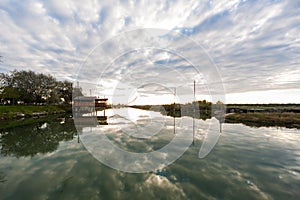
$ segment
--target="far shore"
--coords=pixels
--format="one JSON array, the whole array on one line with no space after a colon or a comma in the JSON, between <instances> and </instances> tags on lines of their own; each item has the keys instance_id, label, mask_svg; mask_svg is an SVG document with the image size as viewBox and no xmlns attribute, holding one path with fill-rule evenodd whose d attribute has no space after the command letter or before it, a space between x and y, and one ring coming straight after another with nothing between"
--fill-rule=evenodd
<instances>
[{"instance_id":1,"label":"far shore","mask_svg":"<svg viewBox=\"0 0 300 200\"><path fill-rule=\"evenodd\" d=\"M300 129L300 105L296 104L286 105L287 104L265 105L266 104L242 105L237 104L233 105L226 105L225 123L240 123L254 127L278 127L295 128ZM0 129L5 128L33 123L43 120L43 118L54 117L58 115L64 115L72 118L72 107L70 104L64 105L44 105L40 106L34 105L19 105L11 106L0 105ZM174 117L181 117L180 110L180 105L177 103L174 110L174 103L169 105L165 105L158 106L161 109L161 106L165 108L164 114ZM209 111L209 107L206 106L203 112L200 106L200 116L195 117L204 120L208 119L212 117ZM132 106L130 107L146 110L155 110L155 106L148 105L144 106Z\"/></svg>"},{"instance_id":2,"label":"far shore","mask_svg":"<svg viewBox=\"0 0 300 200\"><path fill-rule=\"evenodd\" d=\"M226 106L225 123L241 123L248 126L255 127L278 127L295 128L300 129L300 104L230 104ZM163 107L166 114L173 117L181 117L180 107L185 105L175 104L171 104L167 105L153 105L131 106L134 108L148 110L150 109L155 110L156 107L161 109ZM200 112L200 116L196 117L205 120L213 117L209 110L212 109L208 103L204 104L200 102L199 106Z\"/></svg>"}]
</instances>

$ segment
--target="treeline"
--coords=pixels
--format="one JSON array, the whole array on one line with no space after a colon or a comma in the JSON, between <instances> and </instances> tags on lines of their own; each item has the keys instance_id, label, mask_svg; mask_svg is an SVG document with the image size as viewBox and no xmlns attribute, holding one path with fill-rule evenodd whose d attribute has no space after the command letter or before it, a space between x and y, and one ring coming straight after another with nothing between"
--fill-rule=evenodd
<instances>
[{"instance_id":1,"label":"treeline","mask_svg":"<svg viewBox=\"0 0 300 200\"><path fill-rule=\"evenodd\" d=\"M183 104L173 104L153 105L139 105L129 106L131 107L146 110L151 110L160 112L163 114L174 117L188 116L192 116L203 119L207 119L211 118L212 114L211 111L212 107L212 103L205 100L201 101L196 101L191 103ZM194 115L195 109L196 107L196 111L197 115L195 116Z\"/></svg>"},{"instance_id":2,"label":"treeline","mask_svg":"<svg viewBox=\"0 0 300 200\"><path fill-rule=\"evenodd\" d=\"M72 83L68 81L59 81L51 75L47 75L40 73L36 73L32 71L24 71L26 70L19 71L15 70L7 73L0 73L0 103L7 105L14 105L18 104L33 105L58 104L69 104L72 100Z\"/></svg>"}]
</instances>

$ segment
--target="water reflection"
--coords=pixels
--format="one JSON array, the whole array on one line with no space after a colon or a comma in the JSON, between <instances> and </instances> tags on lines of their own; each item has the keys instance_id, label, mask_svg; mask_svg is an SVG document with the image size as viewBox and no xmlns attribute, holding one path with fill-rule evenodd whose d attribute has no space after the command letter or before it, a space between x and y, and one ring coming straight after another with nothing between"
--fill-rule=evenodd
<instances>
[{"instance_id":1,"label":"water reflection","mask_svg":"<svg viewBox=\"0 0 300 200\"><path fill-rule=\"evenodd\" d=\"M0 130L0 146L1 144L0 154L3 156L13 156L17 157L28 156L34 156L39 153L46 153L55 151L58 147L60 141L65 141L72 140L76 130L74 126L73 120L69 118L59 118L54 120L46 119L44 121L25 126L20 126L5 130Z\"/></svg>"},{"instance_id":2,"label":"water reflection","mask_svg":"<svg viewBox=\"0 0 300 200\"><path fill-rule=\"evenodd\" d=\"M0 183L4 183L6 181L5 176L6 175L2 172L0 172Z\"/></svg>"},{"instance_id":3,"label":"water reflection","mask_svg":"<svg viewBox=\"0 0 300 200\"><path fill-rule=\"evenodd\" d=\"M180 117L163 115L161 112L162 107L158 107L151 108L155 110L143 110L131 108L108 109L105 116L105 110L99 112L83 113L76 113L75 124L80 136L81 140L87 149L96 159L112 168L128 172L133 172L137 173L153 171L157 169L162 168L170 164L179 158L190 146L195 144L195 137L199 129L199 120L195 121L196 119L189 116L191 108L182 109L184 116ZM217 130L222 119L221 114L219 118L215 117L211 120L210 125L206 130L207 134L198 154L199 158L204 158L214 147L220 135L221 129ZM102 122L98 119L104 119L105 123ZM173 133L171 131L168 127L172 127ZM191 114L195 117L195 112ZM218 120L218 125L214 122Z\"/></svg>"},{"instance_id":4,"label":"water reflection","mask_svg":"<svg viewBox=\"0 0 300 200\"><path fill-rule=\"evenodd\" d=\"M96 159L112 168L128 172L146 172L153 171L158 168L162 168L173 162L181 156L189 147L192 141L191 122L191 118L186 117L174 119L170 117L164 116L158 112L148 111L130 108L122 108L120 109L111 109L106 111L108 118L108 125L103 126L98 124L97 126L91 125L78 130L81 131L80 139L87 149ZM173 131L176 126L176 135ZM100 112L98 116L104 116Z\"/></svg>"},{"instance_id":5,"label":"water reflection","mask_svg":"<svg viewBox=\"0 0 300 200\"><path fill-rule=\"evenodd\" d=\"M78 144L76 139L72 140L74 133L74 126L69 119L45 122L2 131L1 145L5 137L5 144L12 153L0 154L0 199L197 199L299 199L300 175L300 131L295 129L275 128L252 128L238 124L224 124L222 136L212 152L204 159L198 159L197 154L205 136L207 129L211 123L215 124L214 129L219 131L219 121L213 118L205 121L195 119L194 123L199 127L194 136L194 144L174 163L166 167L150 173L136 174L126 173L109 168L99 162L88 153L82 143ZM94 128L101 128L109 139L121 148L132 151L140 151L147 152L159 149L167 144L174 136L174 118L169 117L165 120L164 133L154 135L149 139L135 136L149 136L148 133L141 135L136 132L129 132L131 128L125 129L127 125L142 128L147 126L147 115L135 109L135 113L131 112L125 119L123 113L106 113L108 125L98 125ZM18 154L14 149L20 141L26 142L25 135L29 135L31 139L27 141L31 150L26 150L25 144L21 145L24 149L25 153L18 149ZM48 142L57 148L41 148L40 145L48 145L44 142L39 142L43 134ZM163 122L156 119L148 129L156 130L158 122ZM175 118L175 128L184 118ZM188 129L192 135L192 120ZM116 130L124 128L127 132L123 133ZM10 132L14 136L8 138ZM14 142L14 145L7 145Z\"/></svg>"}]
</instances>

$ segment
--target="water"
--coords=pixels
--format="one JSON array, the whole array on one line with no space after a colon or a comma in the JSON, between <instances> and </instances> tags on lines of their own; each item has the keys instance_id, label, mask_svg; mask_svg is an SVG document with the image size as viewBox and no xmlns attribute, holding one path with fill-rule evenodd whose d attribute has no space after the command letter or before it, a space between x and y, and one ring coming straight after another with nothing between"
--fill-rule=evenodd
<instances>
[{"instance_id":1,"label":"water","mask_svg":"<svg viewBox=\"0 0 300 200\"><path fill-rule=\"evenodd\" d=\"M204 121L197 120L199 127L194 139L194 144L177 160L173 164L153 172L143 173L127 173L113 169L102 164L87 151L82 142L78 143L75 128L71 119L63 118L1 131L0 142L1 146L0 161L0 199L156 199L300 199L300 133L298 129L274 128L253 128L238 124L223 124L223 131L217 144L209 155L203 159L198 159L198 153L208 126L214 119ZM159 114L135 109L129 109L130 119L122 117L122 111L107 111L109 125L101 126L110 140L123 149L134 152L150 152L161 148L169 142L180 128L179 124L182 118L175 118L176 129L174 129L174 119L169 117L156 121L148 121L146 116L152 115L153 119L159 119ZM140 128L147 127L148 132L142 138L136 137L139 132L131 132L130 126L136 125ZM151 137L150 132L160 130L162 133ZM124 135L116 131L116 127L126 130ZM161 121L166 124L162 127L158 127Z\"/></svg>"}]
</instances>

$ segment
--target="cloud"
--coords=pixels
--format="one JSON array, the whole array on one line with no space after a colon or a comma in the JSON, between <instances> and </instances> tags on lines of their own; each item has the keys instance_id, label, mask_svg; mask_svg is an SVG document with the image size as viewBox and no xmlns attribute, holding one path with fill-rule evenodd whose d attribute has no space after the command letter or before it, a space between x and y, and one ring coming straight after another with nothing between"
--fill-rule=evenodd
<instances>
[{"instance_id":1,"label":"cloud","mask_svg":"<svg viewBox=\"0 0 300 200\"><path fill-rule=\"evenodd\" d=\"M181 51L189 52L189 56L195 58L200 57L193 48L196 42L203 47L218 68L227 93L240 93L253 91L276 90L287 90L299 88L300 78L299 66L300 62L299 13L300 5L298 1L274 1L270 0L254 1L246 0L224 1L207 0L201 1L122 1L107 2L93 1L62 1L25 0L21 2L4 0L0 4L0 53L3 57L4 62L0 64L0 71L5 72L15 69L29 69L40 72L49 73L60 79L75 80L78 70L82 65L81 77L86 76L87 81L94 82L99 80L99 76L104 72L106 84L105 91L113 91L114 85L108 84L123 79L128 85L135 86L136 81L151 82L159 80L175 87L181 85L187 78L191 83L195 79L201 82L216 79L211 76L202 76L192 70L194 64L179 55ZM148 52L144 49L122 55L118 60L115 54L116 50L124 47L116 43L105 46L105 52L98 52L98 58L91 60L89 54L103 42L112 38L125 31L131 31L139 28L154 28L172 30L192 39L194 42L182 43L182 37L178 37L168 34L158 38L157 43L165 42L166 49L156 49ZM109 56L109 59L117 59L118 66L103 66L103 55ZM125 37L123 43L128 46L139 41L140 35L133 37ZM87 73L82 71L86 67L98 65ZM124 79L123 74L134 69L133 73ZM95 79L87 78L94 75ZM178 50L172 52L172 47ZM179 73L173 73L169 68ZM204 75L206 69L202 67Z\"/></svg>"}]
</instances>

